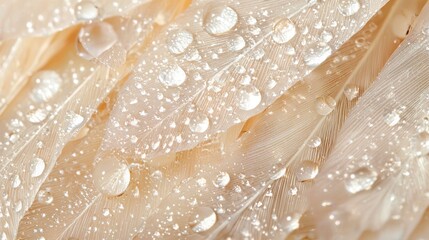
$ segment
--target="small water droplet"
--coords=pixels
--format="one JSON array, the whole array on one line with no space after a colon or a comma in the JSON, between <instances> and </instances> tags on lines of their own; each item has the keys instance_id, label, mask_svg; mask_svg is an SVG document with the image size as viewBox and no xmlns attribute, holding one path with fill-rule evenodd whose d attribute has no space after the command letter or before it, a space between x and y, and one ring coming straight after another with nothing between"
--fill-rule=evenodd
<instances>
[{"instance_id":1,"label":"small water droplet","mask_svg":"<svg viewBox=\"0 0 429 240\"><path fill-rule=\"evenodd\" d=\"M96 19L99 15L100 10L99 9L93 2L89 1L83 1L81 2L76 4L75 9L75 15L76 19L81 20L92 20Z\"/></svg>"},{"instance_id":2,"label":"small water droplet","mask_svg":"<svg viewBox=\"0 0 429 240\"><path fill-rule=\"evenodd\" d=\"M357 170L351 174L345 182L346 187L347 191L354 194L364 190L368 190L372 188L373 185L377 179L378 175L375 171L365 167L364 167Z\"/></svg>"},{"instance_id":3,"label":"small water droplet","mask_svg":"<svg viewBox=\"0 0 429 240\"><path fill-rule=\"evenodd\" d=\"M62 79L57 72L53 71L41 71L32 76L32 80L35 85L30 94L30 98L37 103L46 102L55 96L59 91L62 84Z\"/></svg>"},{"instance_id":4,"label":"small water droplet","mask_svg":"<svg viewBox=\"0 0 429 240\"><path fill-rule=\"evenodd\" d=\"M29 112L26 116L28 121L32 123L37 124L43 122L47 117L49 112L45 109L39 108L40 109L35 109Z\"/></svg>"},{"instance_id":5,"label":"small water droplet","mask_svg":"<svg viewBox=\"0 0 429 240\"><path fill-rule=\"evenodd\" d=\"M392 127L399 123L400 119L400 115L395 111L397 110L395 110L391 112L387 114L386 113L384 120L387 125L391 127Z\"/></svg>"},{"instance_id":6,"label":"small water droplet","mask_svg":"<svg viewBox=\"0 0 429 240\"><path fill-rule=\"evenodd\" d=\"M94 170L93 175L94 183L98 190L106 195L115 196L122 194L127 188L130 182L130 172L128 166L113 156L109 156L102 159L96 166Z\"/></svg>"},{"instance_id":7,"label":"small water droplet","mask_svg":"<svg viewBox=\"0 0 429 240\"><path fill-rule=\"evenodd\" d=\"M23 206L23 204L21 200L20 200L15 203L15 207L13 208L15 208L15 212L20 212L22 210Z\"/></svg>"},{"instance_id":8,"label":"small water droplet","mask_svg":"<svg viewBox=\"0 0 429 240\"><path fill-rule=\"evenodd\" d=\"M102 211L102 215L106 217L110 215L110 210L108 208L104 208Z\"/></svg>"},{"instance_id":9,"label":"small water droplet","mask_svg":"<svg viewBox=\"0 0 429 240\"><path fill-rule=\"evenodd\" d=\"M84 122L84 117L78 114L73 111L67 111L65 120L63 124L63 128L65 132L65 133L70 134L77 132L77 130L81 127Z\"/></svg>"},{"instance_id":10,"label":"small water droplet","mask_svg":"<svg viewBox=\"0 0 429 240\"><path fill-rule=\"evenodd\" d=\"M110 49L115 45L118 40L118 37L113 27L109 23L103 22L98 22L90 24L83 26L79 33L78 38L77 49L80 56L88 60L88 55L94 58L98 58L105 52Z\"/></svg>"},{"instance_id":11,"label":"small water droplet","mask_svg":"<svg viewBox=\"0 0 429 240\"><path fill-rule=\"evenodd\" d=\"M317 164L311 161L305 160L300 164L296 173L297 180L301 182L306 181L313 180L317 175L319 171L318 166Z\"/></svg>"},{"instance_id":12,"label":"small water droplet","mask_svg":"<svg viewBox=\"0 0 429 240\"><path fill-rule=\"evenodd\" d=\"M19 176L20 175L15 175L11 178L12 182L12 188L18 188L21 184L21 180Z\"/></svg>"},{"instance_id":13,"label":"small water droplet","mask_svg":"<svg viewBox=\"0 0 429 240\"><path fill-rule=\"evenodd\" d=\"M182 68L176 64L174 64L162 70L158 77L159 81L164 85L167 87L176 87L182 85L185 81L187 77L186 74Z\"/></svg>"},{"instance_id":14,"label":"small water droplet","mask_svg":"<svg viewBox=\"0 0 429 240\"><path fill-rule=\"evenodd\" d=\"M181 54L185 52L187 48L191 45L194 39L193 34L188 31L183 29L179 29L179 30L174 31L170 36L167 41L167 46L169 50L172 54Z\"/></svg>"},{"instance_id":15,"label":"small water droplet","mask_svg":"<svg viewBox=\"0 0 429 240\"><path fill-rule=\"evenodd\" d=\"M328 45L322 44L318 44L308 49L304 52L304 61L307 66L311 67L315 67L319 65L325 61L332 53L332 49Z\"/></svg>"},{"instance_id":16,"label":"small water droplet","mask_svg":"<svg viewBox=\"0 0 429 240\"><path fill-rule=\"evenodd\" d=\"M228 185L230 181L230 177L228 173L226 172L220 172L216 177L214 181L213 182L214 186L218 188L222 188Z\"/></svg>"},{"instance_id":17,"label":"small water droplet","mask_svg":"<svg viewBox=\"0 0 429 240\"><path fill-rule=\"evenodd\" d=\"M335 109L336 103L335 99L329 96L325 97L320 97L316 99L316 112L321 115L324 116L328 115Z\"/></svg>"},{"instance_id":18,"label":"small water droplet","mask_svg":"<svg viewBox=\"0 0 429 240\"><path fill-rule=\"evenodd\" d=\"M319 137L314 137L310 139L307 145L308 145L308 147L312 148L316 148L320 146L322 141L321 142L321 138Z\"/></svg>"},{"instance_id":19,"label":"small water droplet","mask_svg":"<svg viewBox=\"0 0 429 240\"><path fill-rule=\"evenodd\" d=\"M209 120L207 116L205 114L201 113L195 113L197 114L193 114L192 118L190 118L189 125L190 130L195 133L204 133L209 127Z\"/></svg>"},{"instance_id":20,"label":"small water droplet","mask_svg":"<svg viewBox=\"0 0 429 240\"><path fill-rule=\"evenodd\" d=\"M217 219L216 214L211 208L207 207L197 207L192 215L189 220L189 224L191 228L194 232L203 232L209 230L215 224Z\"/></svg>"},{"instance_id":21,"label":"small water droplet","mask_svg":"<svg viewBox=\"0 0 429 240\"><path fill-rule=\"evenodd\" d=\"M209 10L205 15L203 22L204 27L206 31L210 34L215 35L220 35L230 31L234 28L238 21L238 16L235 10L227 6L218 6L209 9Z\"/></svg>"},{"instance_id":22,"label":"small water droplet","mask_svg":"<svg viewBox=\"0 0 429 240\"><path fill-rule=\"evenodd\" d=\"M243 37L239 35L235 35L227 42L228 48L231 51L239 51L243 49L246 45L246 43Z\"/></svg>"},{"instance_id":23,"label":"small water droplet","mask_svg":"<svg viewBox=\"0 0 429 240\"><path fill-rule=\"evenodd\" d=\"M339 12L344 16L351 16L357 13L359 10L361 6L358 0L341 0L339 3L338 8Z\"/></svg>"},{"instance_id":24,"label":"small water droplet","mask_svg":"<svg viewBox=\"0 0 429 240\"><path fill-rule=\"evenodd\" d=\"M279 220L279 225L283 232L290 233L295 230L299 228L300 224L299 224L301 216L301 215L296 213L291 215L286 216Z\"/></svg>"},{"instance_id":25,"label":"small water droplet","mask_svg":"<svg viewBox=\"0 0 429 240\"><path fill-rule=\"evenodd\" d=\"M333 36L331 32L327 31L323 31L321 34L321 40L326 43L330 42L333 38Z\"/></svg>"},{"instance_id":26,"label":"small water droplet","mask_svg":"<svg viewBox=\"0 0 429 240\"><path fill-rule=\"evenodd\" d=\"M37 200L39 203L47 205L52 203L54 199L50 191L46 190L40 190L37 195Z\"/></svg>"},{"instance_id":27,"label":"small water droplet","mask_svg":"<svg viewBox=\"0 0 429 240\"><path fill-rule=\"evenodd\" d=\"M271 180L276 180L284 176L286 172L286 168L283 168L277 172L273 175L271 176Z\"/></svg>"},{"instance_id":28,"label":"small water droplet","mask_svg":"<svg viewBox=\"0 0 429 240\"><path fill-rule=\"evenodd\" d=\"M262 97L260 92L257 88L252 85L248 85L242 86L238 91L237 95L238 105L239 108L246 111L251 110L255 108L260 104Z\"/></svg>"},{"instance_id":29,"label":"small water droplet","mask_svg":"<svg viewBox=\"0 0 429 240\"><path fill-rule=\"evenodd\" d=\"M344 94L349 101L351 101L357 97L359 93L359 88L357 86L353 85L347 85L344 90Z\"/></svg>"},{"instance_id":30,"label":"small water droplet","mask_svg":"<svg viewBox=\"0 0 429 240\"><path fill-rule=\"evenodd\" d=\"M296 28L293 22L289 19L283 19L279 21L274 25L274 27L272 37L273 41L279 44L283 44L289 42L296 34Z\"/></svg>"},{"instance_id":31,"label":"small water droplet","mask_svg":"<svg viewBox=\"0 0 429 240\"><path fill-rule=\"evenodd\" d=\"M45 162L40 158L34 158L31 163L30 166L30 170L32 178L33 177L39 177L43 172L45 168Z\"/></svg>"}]
</instances>

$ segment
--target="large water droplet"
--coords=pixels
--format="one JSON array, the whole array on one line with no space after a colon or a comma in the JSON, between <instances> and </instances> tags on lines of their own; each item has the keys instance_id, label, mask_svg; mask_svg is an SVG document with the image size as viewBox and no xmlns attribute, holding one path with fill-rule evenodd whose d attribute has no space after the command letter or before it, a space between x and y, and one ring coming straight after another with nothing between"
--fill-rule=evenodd
<instances>
[{"instance_id":1,"label":"large water droplet","mask_svg":"<svg viewBox=\"0 0 429 240\"><path fill-rule=\"evenodd\" d=\"M39 158L34 158L31 163L30 166L30 170L32 178L33 177L39 177L43 172L45 168L45 163L43 159Z\"/></svg>"},{"instance_id":2,"label":"large water droplet","mask_svg":"<svg viewBox=\"0 0 429 240\"><path fill-rule=\"evenodd\" d=\"M373 185L377 179L378 175L375 171L365 167L359 169L354 172L346 179L345 184L347 191L354 194L364 190L370 190Z\"/></svg>"},{"instance_id":3,"label":"large water droplet","mask_svg":"<svg viewBox=\"0 0 429 240\"><path fill-rule=\"evenodd\" d=\"M99 9L93 2L89 1L83 1L81 2L76 4L75 9L75 15L76 19L81 20L92 20L96 19L99 15L100 10Z\"/></svg>"},{"instance_id":4,"label":"large water droplet","mask_svg":"<svg viewBox=\"0 0 429 240\"><path fill-rule=\"evenodd\" d=\"M96 22L82 27L79 33L77 50L78 50L80 55L84 57L89 54L91 57L97 58L101 56L105 52L113 47L118 40L118 37L113 27L109 23L103 22ZM82 52L83 49L86 52Z\"/></svg>"},{"instance_id":5,"label":"large water droplet","mask_svg":"<svg viewBox=\"0 0 429 240\"><path fill-rule=\"evenodd\" d=\"M191 45L194 39L192 33L186 30L181 29L174 31L171 35L167 40L167 46L169 50L172 54L181 54L185 52L187 48Z\"/></svg>"},{"instance_id":6,"label":"large water droplet","mask_svg":"<svg viewBox=\"0 0 429 240\"><path fill-rule=\"evenodd\" d=\"M257 88L250 84L249 85L243 86L239 89L237 94L238 106L241 109L246 111L251 110L255 108L260 104L262 97L260 92Z\"/></svg>"},{"instance_id":7,"label":"large water droplet","mask_svg":"<svg viewBox=\"0 0 429 240\"><path fill-rule=\"evenodd\" d=\"M48 115L49 112L45 109L39 108L40 109L35 109L29 112L26 116L29 122L37 124L38 123L40 123L44 121Z\"/></svg>"},{"instance_id":8,"label":"large water droplet","mask_svg":"<svg viewBox=\"0 0 429 240\"><path fill-rule=\"evenodd\" d=\"M342 15L347 16L351 16L357 13L359 10L361 6L358 0L342 0L339 2L338 9L339 11Z\"/></svg>"},{"instance_id":9,"label":"large water droplet","mask_svg":"<svg viewBox=\"0 0 429 240\"><path fill-rule=\"evenodd\" d=\"M281 20L275 24L273 31L272 37L274 41L275 42L279 44L287 43L289 41L296 35L296 28L293 22L289 19L283 19Z\"/></svg>"},{"instance_id":10,"label":"large water droplet","mask_svg":"<svg viewBox=\"0 0 429 240\"><path fill-rule=\"evenodd\" d=\"M226 172L220 172L216 177L213 183L215 187L222 188L228 185L230 181L230 177L228 173Z\"/></svg>"},{"instance_id":11,"label":"large water droplet","mask_svg":"<svg viewBox=\"0 0 429 240\"><path fill-rule=\"evenodd\" d=\"M58 74L57 72L53 71L40 71L32 77L32 81L34 82L35 86L32 90L30 96L31 99L37 103L46 102L56 95L60 89L62 83L62 79Z\"/></svg>"},{"instance_id":12,"label":"large water droplet","mask_svg":"<svg viewBox=\"0 0 429 240\"><path fill-rule=\"evenodd\" d=\"M297 180L301 182L306 181L313 180L317 175L319 171L318 166L317 164L311 161L305 160L307 161L304 161L300 164L296 173Z\"/></svg>"},{"instance_id":13,"label":"large water droplet","mask_svg":"<svg viewBox=\"0 0 429 240\"><path fill-rule=\"evenodd\" d=\"M176 87L182 85L185 81L187 77L186 74L182 68L176 64L175 64L166 68L161 71L158 77L159 81L164 85L168 87Z\"/></svg>"},{"instance_id":14,"label":"large water droplet","mask_svg":"<svg viewBox=\"0 0 429 240\"><path fill-rule=\"evenodd\" d=\"M54 198L53 197L50 191L44 190L40 190L37 195L37 201L42 204L48 204L52 203Z\"/></svg>"},{"instance_id":15,"label":"large water droplet","mask_svg":"<svg viewBox=\"0 0 429 240\"><path fill-rule=\"evenodd\" d=\"M329 114L335 109L336 103L335 99L329 96L325 97L320 97L316 99L316 110L318 114L325 116Z\"/></svg>"},{"instance_id":16,"label":"large water droplet","mask_svg":"<svg viewBox=\"0 0 429 240\"><path fill-rule=\"evenodd\" d=\"M238 16L235 10L227 6L219 6L211 8L207 12L204 17L203 24L205 29L209 34L216 35L220 35L225 33L229 31L234 28L238 21Z\"/></svg>"},{"instance_id":17,"label":"large water droplet","mask_svg":"<svg viewBox=\"0 0 429 240\"><path fill-rule=\"evenodd\" d=\"M130 182L130 172L128 166L113 156L109 156L101 160L96 166L94 170L93 175L94 183L98 190L106 195L115 196L122 194L127 188Z\"/></svg>"},{"instance_id":18,"label":"large water droplet","mask_svg":"<svg viewBox=\"0 0 429 240\"><path fill-rule=\"evenodd\" d=\"M332 48L327 45L322 44L318 44L306 50L304 54L304 61L307 66L311 67L315 67L319 65L327 59L332 53Z\"/></svg>"},{"instance_id":19,"label":"large water droplet","mask_svg":"<svg viewBox=\"0 0 429 240\"><path fill-rule=\"evenodd\" d=\"M203 133L208 129L209 125L209 120L207 116L205 114L201 113L195 113L197 114L193 114L192 118L190 118L189 125L190 130L195 133Z\"/></svg>"},{"instance_id":20,"label":"large water droplet","mask_svg":"<svg viewBox=\"0 0 429 240\"><path fill-rule=\"evenodd\" d=\"M395 111L397 110L395 110L391 112L387 114L386 113L384 120L387 125L391 127L392 127L399 123L400 119L400 115Z\"/></svg>"},{"instance_id":21,"label":"large water droplet","mask_svg":"<svg viewBox=\"0 0 429 240\"><path fill-rule=\"evenodd\" d=\"M203 232L209 230L216 222L217 218L215 213L211 208L207 207L197 207L192 215L189 220L189 224L191 228L194 232Z\"/></svg>"}]
</instances>

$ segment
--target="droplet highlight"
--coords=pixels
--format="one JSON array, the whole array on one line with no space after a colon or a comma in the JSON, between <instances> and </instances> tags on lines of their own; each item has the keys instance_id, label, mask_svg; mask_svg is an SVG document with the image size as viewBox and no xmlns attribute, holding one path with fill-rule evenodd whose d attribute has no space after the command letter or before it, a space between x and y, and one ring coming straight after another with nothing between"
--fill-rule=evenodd
<instances>
[{"instance_id":1,"label":"droplet highlight","mask_svg":"<svg viewBox=\"0 0 429 240\"><path fill-rule=\"evenodd\" d=\"M161 71L158 77L159 80L164 86L169 87L177 87L183 84L187 78L186 74L182 68L176 64L169 66Z\"/></svg>"},{"instance_id":2,"label":"droplet highlight","mask_svg":"<svg viewBox=\"0 0 429 240\"><path fill-rule=\"evenodd\" d=\"M260 92L257 88L250 84L248 85L242 86L238 91L237 95L238 105L239 108L246 111L254 109L259 105L262 99L261 93Z\"/></svg>"},{"instance_id":3,"label":"droplet highlight","mask_svg":"<svg viewBox=\"0 0 429 240\"><path fill-rule=\"evenodd\" d=\"M274 25L272 37L273 41L279 44L283 44L289 42L296 34L296 28L294 23L289 19L282 19Z\"/></svg>"},{"instance_id":4,"label":"droplet highlight","mask_svg":"<svg viewBox=\"0 0 429 240\"><path fill-rule=\"evenodd\" d=\"M209 34L216 35L220 35L228 32L234 28L238 21L238 15L235 10L230 7L226 6L216 6L218 7L213 7L208 10L204 17L203 24L204 28Z\"/></svg>"}]
</instances>

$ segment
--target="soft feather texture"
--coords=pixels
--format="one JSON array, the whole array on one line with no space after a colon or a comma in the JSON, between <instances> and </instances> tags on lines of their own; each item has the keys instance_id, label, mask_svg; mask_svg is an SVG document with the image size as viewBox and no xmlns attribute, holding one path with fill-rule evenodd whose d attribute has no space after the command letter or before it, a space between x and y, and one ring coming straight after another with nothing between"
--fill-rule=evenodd
<instances>
[{"instance_id":1,"label":"soft feather texture","mask_svg":"<svg viewBox=\"0 0 429 240\"><path fill-rule=\"evenodd\" d=\"M359 11L351 17L342 16L337 8L340 1L290 1L286 3L279 1L258 1L243 0L239 1L197 1L180 17L153 41L149 50L145 52L127 83L122 90L111 117L99 157L103 157L118 154L122 160L133 162L155 158L167 153L191 149L217 132L224 131L236 123L244 121L261 111L297 82L355 33L386 1L373 0L363 3ZM234 22L234 13L237 14L236 22L230 31L214 36L206 31L208 18L228 5L230 13L225 18ZM273 25L281 19L291 19L296 28L297 34L286 44L276 44L273 40ZM193 38L192 44L186 43L182 54L171 54L170 44L167 40L185 28ZM320 36L322 32L321 25L333 34L328 43L321 43ZM227 49L232 41L242 42L237 48ZM239 107L242 97L246 106ZM246 93L239 95L244 91L251 91L250 98ZM311 68L305 65L304 61L311 62ZM314 57L314 52L323 56ZM201 128L195 131L195 125Z\"/></svg>"},{"instance_id":2,"label":"soft feather texture","mask_svg":"<svg viewBox=\"0 0 429 240\"><path fill-rule=\"evenodd\" d=\"M427 76L429 69L427 63L429 55L427 48L429 38L426 31L429 7L427 4L417 25L388 62L377 80L361 99L346 122L332 153L329 157L310 194L310 199L320 238L355 239L368 236L374 239L407 239L418 224L428 205L428 182L426 136L428 130L427 119L427 109L428 85Z\"/></svg>"}]
</instances>

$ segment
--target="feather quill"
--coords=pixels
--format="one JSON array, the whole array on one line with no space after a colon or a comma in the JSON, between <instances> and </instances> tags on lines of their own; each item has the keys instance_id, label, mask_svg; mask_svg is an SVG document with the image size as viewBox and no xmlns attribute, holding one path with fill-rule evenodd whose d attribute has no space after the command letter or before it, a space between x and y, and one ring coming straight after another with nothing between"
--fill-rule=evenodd
<instances>
[{"instance_id":1,"label":"feather quill","mask_svg":"<svg viewBox=\"0 0 429 240\"><path fill-rule=\"evenodd\" d=\"M338 239L358 239L369 235L374 239L407 239L417 225L428 206L428 183L426 139L424 137L427 133L427 107L428 85L427 76L429 69L427 62L429 55L427 49L429 39L426 29L429 19L429 8L427 4L415 27L389 61L372 88L366 92L348 118L336 144L312 190L309 199L314 211L316 225L322 239L328 239L334 236Z\"/></svg>"}]
</instances>

